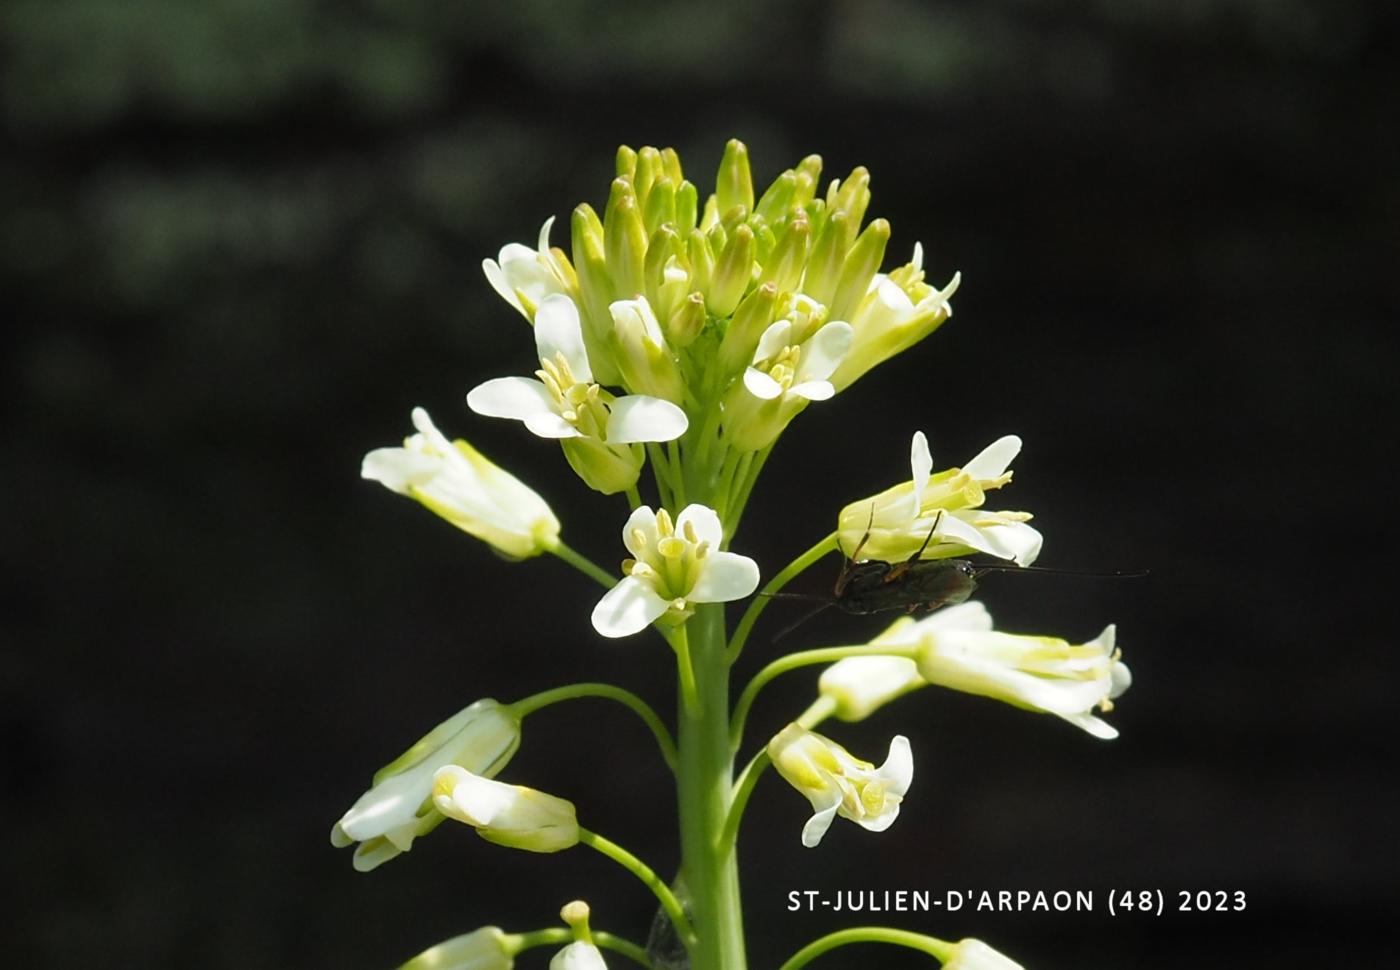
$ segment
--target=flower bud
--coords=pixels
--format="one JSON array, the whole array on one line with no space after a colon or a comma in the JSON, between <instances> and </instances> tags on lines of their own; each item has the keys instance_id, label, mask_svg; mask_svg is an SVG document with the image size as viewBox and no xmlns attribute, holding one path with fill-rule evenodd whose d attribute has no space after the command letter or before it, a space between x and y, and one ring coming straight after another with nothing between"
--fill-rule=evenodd
<instances>
[{"instance_id":1,"label":"flower bud","mask_svg":"<svg viewBox=\"0 0 1400 970\"><path fill-rule=\"evenodd\" d=\"M439 812L447 817L473 826L482 838L500 845L543 853L556 852L573 846L580 840L574 805L569 801L529 788L501 783L483 778L455 765L449 765L438 770L434 776L433 801Z\"/></svg>"},{"instance_id":2,"label":"flower bud","mask_svg":"<svg viewBox=\"0 0 1400 970\"><path fill-rule=\"evenodd\" d=\"M754 234L749 226L742 224L736 228L726 244L717 261L707 300L707 307L710 313L717 317L726 317L732 313L747 289L752 278L754 259Z\"/></svg>"},{"instance_id":3,"label":"flower bud","mask_svg":"<svg viewBox=\"0 0 1400 970\"><path fill-rule=\"evenodd\" d=\"M498 927L484 927L471 933L450 939L427 950L400 966L397 970L513 970L513 956L504 933Z\"/></svg>"},{"instance_id":4,"label":"flower bud","mask_svg":"<svg viewBox=\"0 0 1400 970\"><path fill-rule=\"evenodd\" d=\"M716 193L718 208L721 213L740 205L747 211L753 211L754 194L747 150L743 142L732 138L727 144L720 165L716 183Z\"/></svg>"}]
</instances>

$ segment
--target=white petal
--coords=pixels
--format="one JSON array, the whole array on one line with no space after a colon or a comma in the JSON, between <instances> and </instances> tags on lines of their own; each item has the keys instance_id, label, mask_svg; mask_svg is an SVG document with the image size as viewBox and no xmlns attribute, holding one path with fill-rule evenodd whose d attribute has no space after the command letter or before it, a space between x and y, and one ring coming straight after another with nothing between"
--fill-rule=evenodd
<instances>
[{"instance_id":1,"label":"white petal","mask_svg":"<svg viewBox=\"0 0 1400 970\"><path fill-rule=\"evenodd\" d=\"M767 374L752 367L748 367L745 372L743 378L745 387L753 396L762 400L772 400L782 395L782 388L780 384Z\"/></svg>"},{"instance_id":2,"label":"white petal","mask_svg":"<svg viewBox=\"0 0 1400 970\"><path fill-rule=\"evenodd\" d=\"M684 434L688 427L688 420L683 410L672 403L659 398L642 395L630 395L615 400L612 404L606 431L606 441L611 444L625 444L637 442L660 442L673 440Z\"/></svg>"},{"instance_id":3,"label":"white petal","mask_svg":"<svg viewBox=\"0 0 1400 970\"><path fill-rule=\"evenodd\" d=\"M577 940L565 947L551 959L548 970L607 970L606 964L599 949L592 944Z\"/></svg>"},{"instance_id":4,"label":"white petal","mask_svg":"<svg viewBox=\"0 0 1400 970\"><path fill-rule=\"evenodd\" d=\"M522 420L537 414L557 414L553 398L546 386L538 380L521 377L504 377L486 381L471 390L467 396L468 407L474 412L484 416Z\"/></svg>"},{"instance_id":5,"label":"white petal","mask_svg":"<svg viewBox=\"0 0 1400 970\"><path fill-rule=\"evenodd\" d=\"M633 511L624 525L622 533L623 544L634 557L642 558L647 549L655 545L658 537L656 515L649 506L643 505ZM640 539L636 536L640 531Z\"/></svg>"},{"instance_id":6,"label":"white petal","mask_svg":"<svg viewBox=\"0 0 1400 970\"><path fill-rule=\"evenodd\" d=\"M878 833L885 831L891 827L899 815L900 805L896 802L892 804L887 804L884 811L877 816L852 819L865 830Z\"/></svg>"},{"instance_id":7,"label":"white petal","mask_svg":"<svg viewBox=\"0 0 1400 970\"><path fill-rule=\"evenodd\" d=\"M580 437L581 433L561 416L551 411L546 413L536 413L523 419L527 429L538 436L553 439Z\"/></svg>"},{"instance_id":8,"label":"white petal","mask_svg":"<svg viewBox=\"0 0 1400 970\"><path fill-rule=\"evenodd\" d=\"M535 333L537 350L542 363L555 361L556 354L562 354L577 381L590 384L593 379L586 351L577 307L567 295L554 294L544 298L538 307L535 318Z\"/></svg>"},{"instance_id":9,"label":"white petal","mask_svg":"<svg viewBox=\"0 0 1400 970\"><path fill-rule=\"evenodd\" d=\"M551 216L546 219L541 228L538 239L538 252L542 254L548 253L550 248L549 243L549 238L552 227L555 221L555 217Z\"/></svg>"},{"instance_id":10,"label":"white petal","mask_svg":"<svg viewBox=\"0 0 1400 970\"><path fill-rule=\"evenodd\" d=\"M800 397L810 401L822 401L827 400L834 396L835 390L832 384L825 380L813 380L803 382L794 386L789 389L789 395Z\"/></svg>"},{"instance_id":11,"label":"white petal","mask_svg":"<svg viewBox=\"0 0 1400 970\"><path fill-rule=\"evenodd\" d=\"M694 532L697 541L708 542L712 550L717 550L723 540L723 528L717 513L709 507L696 503L692 503L682 510L676 521L677 532L685 536L685 528L688 524Z\"/></svg>"},{"instance_id":12,"label":"white petal","mask_svg":"<svg viewBox=\"0 0 1400 970\"><path fill-rule=\"evenodd\" d=\"M1095 737L1104 740L1113 740L1119 736L1118 730L1093 714L1085 712L1067 714L1056 712L1051 712L1080 728Z\"/></svg>"},{"instance_id":13,"label":"white petal","mask_svg":"<svg viewBox=\"0 0 1400 970\"><path fill-rule=\"evenodd\" d=\"M748 557L727 552L711 551L705 568L695 586L686 596L687 600L699 603L727 602L748 596L757 588L760 575L756 562Z\"/></svg>"},{"instance_id":14,"label":"white petal","mask_svg":"<svg viewBox=\"0 0 1400 970\"><path fill-rule=\"evenodd\" d=\"M944 608L918 621L917 626L920 634L953 630L976 631L990 631L993 627L993 621L983 604L979 601L972 600L964 603Z\"/></svg>"},{"instance_id":15,"label":"white petal","mask_svg":"<svg viewBox=\"0 0 1400 970\"><path fill-rule=\"evenodd\" d=\"M379 482L397 493L404 494L410 486L423 484L439 473L442 467L441 459L398 447L387 447L373 450L366 455L362 462L361 476L365 479Z\"/></svg>"},{"instance_id":16,"label":"white petal","mask_svg":"<svg viewBox=\"0 0 1400 970\"><path fill-rule=\"evenodd\" d=\"M927 484L933 465L927 439L922 431L915 431L911 443L911 468L913 487L913 514L917 515L921 505L922 493Z\"/></svg>"},{"instance_id":17,"label":"white petal","mask_svg":"<svg viewBox=\"0 0 1400 970\"><path fill-rule=\"evenodd\" d=\"M976 480L992 480L1001 476L1020 451L1022 444L1021 439L1013 434L1001 438L985 448L962 468Z\"/></svg>"},{"instance_id":18,"label":"white petal","mask_svg":"<svg viewBox=\"0 0 1400 970\"><path fill-rule=\"evenodd\" d=\"M528 315L519 299L507 280L505 274L500 266L494 259L484 259L482 265L483 271L493 289L504 299L528 319Z\"/></svg>"},{"instance_id":19,"label":"white petal","mask_svg":"<svg viewBox=\"0 0 1400 970\"><path fill-rule=\"evenodd\" d=\"M916 271L921 270L923 262L923 248L921 242L915 242L911 263Z\"/></svg>"},{"instance_id":20,"label":"white petal","mask_svg":"<svg viewBox=\"0 0 1400 970\"><path fill-rule=\"evenodd\" d=\"M878 770L878 774L888 790L902 797L907 793L911 784L914 768L910 743L905 736L899 735L892 739L886 761Z\"/></svg>"},{"instance_id":21,"label":"white petal","mask_svg":"<svg viewBox=\"0 0 1400 970\"><path fill-rule=\"evenodd\" d=\"M833 374L849 351L853 341L853 329L847 322L829 322L802 346L802 354L797 377L799 381L824 380Z\"/></svg>"},{"instance_id":22,"label":"white petal","mask_svg":"<svg viewBox=\"0 0 1400 970\"><path fill-rule=\"evenodd\" d=\"M592 622L595 629L604 636L614 638L628 636L641 631L669 609L670 603L658 595L650 584L630 576L625 578L602 598L592 611Z\"/></svg>"},{"instance_id":23,"label":"white petal","mask_svg":"<svg viewBox=\"0 0 1400 970\"><path fill-rule=\"evenodd\" d=\"M822 805L804 826L801 836L802 844L808 848L816 847L820 842L829 828L840 804L840 794L833 793L834 797L829 806Z\"/></svg>"},{"instance_id":24,"label":"white petal","mask_svg":"<svg viewBox=\"0 0 1400 970\"><path fill-rule=\"evenodd\" d=\"M756 363L775 356L786 346L791 343L792 325L791 321L784 319L775 322L765 329L761 337L752 361Z\"/></svg>"}]
</instances>

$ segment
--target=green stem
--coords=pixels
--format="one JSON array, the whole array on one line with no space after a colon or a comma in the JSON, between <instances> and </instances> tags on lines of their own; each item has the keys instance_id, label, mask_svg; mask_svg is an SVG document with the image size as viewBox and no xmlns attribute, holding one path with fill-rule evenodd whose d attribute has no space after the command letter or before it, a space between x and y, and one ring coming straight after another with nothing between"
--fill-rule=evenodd
<instances>
[{"instance_id":1,"label":"green stem","mask_svg":"<svg viewBox=\"0 0 1400 970\"><path fill-rule=\"evenodd\" d=\"M849 657L872 656L897 656L914 657L918 651L918 646L877 645L872 645L822 648L794 653L778 659L761 669L748 684L736 704L730 731L733 745L736 749L741 740L746 719L754 700L763 687L778 675L806 666L835 662Z\"/></svg>"},{"instance_id":2,"label":"green stem","mask_svg":"<svg viewBox=\"0 0 1400 970\"><path fill-rule=\"evenodd\" d=\"M738 658L756 621L773 596L795 578L830 552L837 548L837 532L832 532L800 555L785 567L754 597L740 620L728 649L728 656L731 664Z\"/></svg>"},{"instance_id":3,"label":"green stem","mask_svg":"<svg viewBox=\"0 0 1400 970\"><path fill-rule=\"evenodd\" d=\"M626 489L625 493L631 510L635 510L643 504L638 490L635 484Z\"/></svg>"},{"instance_id":4,"label":"green stem","mask_svg":"<svg viewBox=\"0 0 1400 970\"><path fill-rule=\"evenodd\" d=\"M677 507L677 512L687 504L685 481L680 455L679 445L675 440L666 444L665 448L670 460L671 478L673 485L673 500Z\"/></svg>"},{"instance_id":5,"label":"green stem","mask_svg":"<svg viewBox=\"0 0 1400 970\"><path fill-rule=\"evenodd\" d=\"M524 950L542 946L563 945L573 942L574 938L571 929L554 927L518 934L507 935L505 944L513 956ZM644 948L626 939L610 933L594 931L592 935L593 944L614 951L647 968L653 968L654 964Z\"/></svg>"},{"instance_id":6,"label":"green stem","mask_svg":"<svg viewBox=\"0 0 1400 970\"><path fill-rule=\"evenodd\" d=\"M688 622L698 701L695 709L683 708L679 722L680 769L678 784L683 878L689 892L698 941L691 953L691 970L745 970L746 964L736 855L722 844L722 834L730 808L733 789L733 764L728 729L729 669L725 655L723 604L703 604Z\"/></svg>"},{"instance_id":7,"label":"green stem","mask_svg":"<svg viewBox=\"0 0 1400 970\"><path fill-rule=\"evenodd\" d=\"M750 495L762 470L776 443L776 442L753 454L751 463L745 466L745 474L737 493L729 499L729 514L726 520L732 534L737 528Z\"/></svg>"},{"instance_id":8,"label":"green stem","mask_svg":"<svg viewBox=\"0 0 1400 970\"><path fill-rule=\"evenodd\" d=\"M678 756L675 743L670 733L652 707L631 691L607 683L583 682L564 686L540 692L509 705L517 717L522 719L526 716L552 704L583 697L596 697L613 700L624 705L637 714L655 736L666 764L673 773L677 770Z\"/></svg>"},{"instance_id":9,"label":"green stem","mask_svg":"<svg viewBox=\"0 0 1400 970\"><path fill-rule=\"evenodd\" d=\"M670 889L651 868L622 847L598 834L580 827L578 840L611 859L632 873L651 890L672 922L680 938L688 947L695 944L695 933L681 905Z\"/></svg>"},{"instance_id":10,"label":"green stem","mask_svg":"<svg viewBox=\"0 0 1400 970\"><path fill-rule=\"evenodd\" d=\"M678 673L681 693L685 709L688 713L693 713L699 709L699 700L695 672L690 650L687 623L677 628L669 640L677 655Z\"/></svg>"},{"instance_id":11,"label":"green stem","mask_svg":"<svg viewBox=\"0 0 1400 970\"><path fill-rule=\"evenodd\" d=\"M772 762L764 746L751 760L740 775L720 843L732 849L736 846L739 827L748 801L758 781ZM823 694L795 721L801 726L812 730L836 710L836 702Z\"/></svg>"},{"instance_id":12,"label":"green stem","mask_svg":"<svg viewBox=\"0 0 1400 970\"><path fill-rule=\"evenodd\" d=\"M580 554L561 541L550 551L557 557L568 563L606 588L610 589L618 583L619 577L610 574L593 562Z\"/></svg>"},{"instance_id":13,"label":"green stem","mask_svg":"<svg viewBox=\"0 0 1400 970\"><path fill-rule=\"evenodd\" d=\"M816 940L804 947L782 964L779 970L797 970L818 957L838 947L858 943L882 943L914 949L932 956L944 963L954 953L955 945L926 935L884 927L857 927L831 933Z\"/></svg>"},{"instance_id":14,"label":"green stem","mask_svg":"<svg viewBox=\"0 0 1400 970\"><path fill-rule=\"evenodd\" d=\"M660 445L653 443L647 443L646 449L657 487L660 507L670 508L673 504L672 500L673 492L670 477L669 461L664 451Z\"/></svg>"}]
</instances>

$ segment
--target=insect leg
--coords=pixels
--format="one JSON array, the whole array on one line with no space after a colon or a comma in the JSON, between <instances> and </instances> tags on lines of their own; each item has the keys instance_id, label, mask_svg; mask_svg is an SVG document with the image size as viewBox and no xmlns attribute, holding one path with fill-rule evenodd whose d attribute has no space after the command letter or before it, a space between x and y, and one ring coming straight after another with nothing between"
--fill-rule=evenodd
<instances>
[{"instance_id":1,"label":"insect leg","mask_svg":"<svg viewBox=\"0 0 1400 970\"><path fill-rule=\"evenodd\" d=\"M885 583L897 581L905 575L920 558L927 547L932 537L939 527L944 510L940 509L937 514L933 525L918 550L908 559L895 565L884 578Z\"/></svg>"},{"instance_id":2,"label":"insect leg","mask_svg":"<svg viewBox=\"0 0 1400 970\"><path fill-rule=\"evenodd\" d=\"M833 596L837 598L841 597L849 580L852 569L860 552L870 537L873 527L873 518L875 507L872 502L867 529L851 555L845 559L833 589ZM837 543L840 550L839 535Z\"/></svg>"}]
</instances>

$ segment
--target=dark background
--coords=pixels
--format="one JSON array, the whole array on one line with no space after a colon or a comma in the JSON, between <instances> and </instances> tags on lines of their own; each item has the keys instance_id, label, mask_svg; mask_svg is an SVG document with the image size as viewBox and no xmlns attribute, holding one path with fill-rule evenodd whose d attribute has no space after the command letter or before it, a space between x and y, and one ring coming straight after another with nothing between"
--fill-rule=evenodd
<instances>
[{"instance_id":1,"label":"dark background","mask_svg":"<svg viewBox=\"0 0 1400 970\"><path fill-rule=\"evenodd\" d=\"M670 658L655 637L605 643L586 623L598 590L553 558L515 565L357 475L363 452L402 438L415 403L535 485L560 512L567 541L610 567L620 556L621 503L585 491L546 441L467 412L461 396L479 381L533 366L529 329L487 286L478 263L584 199L602 207L616 143L674 145L704 193L727 137L745 138L761 182L813 151L827 159L824 181L863 163L873 172L873 214L893 220L892 265L922 239L933 281L964 272L955 319L929 341L796 422L769 463L737 546L770 573L828 529L838 506L906 476L909 433L926 429L939 467L961 462L1003 432L1027 441L1006 506L1036 511L1048 566L1152 570L1133 583L1023 575L988 579L984 598L1003 627L1086 638L1114 619L1137 682L1111 717L1124 736L1106 745L1052 719L933 689L834 735L871 758L899 731L912 737L919 771L902 819L882 838L839 822L816 852L797 842L807 803L772 777L756 793L743 846L753 967L770 967L814 934L862 920L785 912L789 889L1097 889L1094 914L892 914L890 923L943 936L979 935L1036 970L1091 967L1380 966L1393 962L1396 787L1380 743L1393 721L1393 486L1377 474L1394 448L1384 410L1394 381L1400 159L1394 7L1351 0L1119 2L587 4L276 0L11 0L0 14L0 279L12 305L5 341L0 725L5 903L0 963L36 967L389 967L435 941L492 921L515 931L550 924L563 901L588 897L598 926L640 937L653 909L645 892L585 849L549 858L501 850L450 824L367 877L327 844L328 829L379 767L439 719L481 695L506 699L600 673L666 704ZM584 823L622 840L664 872L676 865L670 791L644 731L620 707L587 701L537 714L506 777L576 800ZM1107 917L1104 891L1245 889L1246 913ZM794 674L764 695L753 727L770 733L809 699L815 674ZM811 625L787 648L868 637L880 622ZM898 951L844 950L820 966L927 966ZM741 674L775 653L776 605L754 639ZM836 560L802 581L821 591Z\"/></svg>"}]
</instances>

